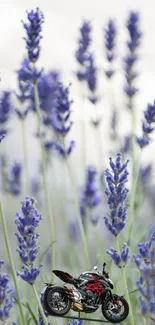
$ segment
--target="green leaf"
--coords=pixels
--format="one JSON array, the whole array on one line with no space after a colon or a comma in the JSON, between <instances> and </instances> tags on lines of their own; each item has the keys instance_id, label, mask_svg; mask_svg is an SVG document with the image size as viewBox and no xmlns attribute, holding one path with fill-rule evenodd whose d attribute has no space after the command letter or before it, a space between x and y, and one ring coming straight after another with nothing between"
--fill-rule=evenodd
<instances>
[{"instance_id":1,"label":"green leaf","mask_svg":"<svg viewBox=\"0 0 155 325\"><path fill-rule=\"evenodd\" d=\"M28 320L28 321L27 325L28 325L32 322L30 321L33 320L33 318L31 316Z\"/></svg>"},{"instance_id":2,"label":"green leaf","mask_svg":"<svg viewBox=\"0 0 155 325\"><path fill-rule=\"evenodd\" d=\"M26 303L22 303L23 306L28 309L29 313L31 314L32 318L36 325L38 324L38 321L36 317L29 304L27 300Z\"/></svg>"},{"instance_id":3,"label":"green leaf","mask_svg":"<svg viewBox=\"0 0 155 325\"><path fill-rule=\"evenodd\" d=\"M52 241L50 244L49 246L48 244L48 246L39 257L39 263L41 263L48 250L56 241Z\"/></svg>"}]
</instances>

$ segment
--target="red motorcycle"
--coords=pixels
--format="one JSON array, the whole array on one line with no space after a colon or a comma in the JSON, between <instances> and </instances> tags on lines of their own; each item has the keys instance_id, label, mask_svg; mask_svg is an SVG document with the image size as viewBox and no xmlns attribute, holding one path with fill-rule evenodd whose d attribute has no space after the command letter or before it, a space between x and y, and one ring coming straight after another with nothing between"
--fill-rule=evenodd
<instances>
[{"instance_id":1,"label":"red motorcycle","mask_svg":"<svg viewBox=\"0 0 155 325\"><path fill-rule=\"evenodd\" d=\"M67 314L71 310L78 312L91 313L95 312L101 305L101 310L104 317L109 321L114 323L118 323L126 319L129 313L129 306L127 302L123 296L111 293L114 285L105 269L106 263L103 263L103 269L102 274L98 273L97 266L94 266L93 271L84 272L77 278L72 277L71 275L66 272L55 270L51 271L64 282L69 284L72 286L55 286L54 284L50 284L46 283L47 285L43 294L43 305L45 310L51 315L59 316L63 316Z\"/></svg>"}]
</instances>

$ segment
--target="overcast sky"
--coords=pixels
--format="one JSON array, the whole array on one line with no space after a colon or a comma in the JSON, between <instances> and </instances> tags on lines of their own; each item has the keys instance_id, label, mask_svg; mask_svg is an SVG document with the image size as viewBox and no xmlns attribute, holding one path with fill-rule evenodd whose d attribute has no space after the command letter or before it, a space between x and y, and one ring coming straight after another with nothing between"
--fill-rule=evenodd
<instances>
[{"instance_id":1,"label":"overcast sky","mask_svg":"<svg viewBox=\"0 0 155 325\"><path fill-rule=\"evenodd\" d=\"M44 13L46 21L43 28L43 32L44 38L42 42L43 49L40 62L50 67L59 67L68 71L74 67L74 59L73 54L76 47L76 39L78 36L78 29L83 17L92 21L94 32L94 45L99 57L102 53L102 28L109 17L116 18L120 33L120 37L123 37L123 25L126 18L127 14L130 9L141 11L141 25L145 36L143 42L142 53L145 54L143 61L145 64L145 73L154 80L155 68L155 39L154 35L155 31L155 21L154 17L155 7L155 2L152 0L109 0L107 1L101 0L17 0L0 0L0 57L1 85L10 85L13 77L13 71L18 65L24 53L24 42L22 39L24 33L20 19L26 19L25 10L29 10L39 6Z\"/></svg>"},{"instance_id":2,"label":"overcast sky","mask_svg":"<svg viewBox=\"0 0 155 325\"><path fill-rule=\"evenodd\" d=\"M141 29L144 34L140 51L141 59L138 68L141 72L138 82L138 86L141 91L138 101L138 107L144 111L147 103L151 101L155 98L155 8L155 2L152 0L105 0L25 0L0 0L0 68L1 78L0 89L7 87L14 87L15 79L15 75L14 71L18 68L25 52L25 46L23 38L25 35L21 20L26 20L26 15L25 11L39 7L45 13L45 22L43 26L43 39L41 43L42 48L40 60L40 66L44 66L47 68L55 68L62 69L64 74L65 82L69 83L76 68L76 63L74 57L78 35L78 30L83 18L92 20L93 30L93 49L96 56L98 65L102 65L104 55L102 38L103 36L103 28L108 18L115 18L119 30L118 43L118 55L124 55L124 46L127 39L125 32L125 23L129 10L135 10L140 12L141 16Z\"/></svg>"}]
</instances>

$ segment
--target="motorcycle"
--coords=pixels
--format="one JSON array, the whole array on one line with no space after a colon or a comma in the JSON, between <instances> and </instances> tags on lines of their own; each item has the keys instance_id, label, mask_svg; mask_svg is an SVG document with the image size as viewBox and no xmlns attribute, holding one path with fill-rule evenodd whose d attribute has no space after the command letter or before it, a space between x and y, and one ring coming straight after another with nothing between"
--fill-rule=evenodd
<instances>
[{"instance_id":1,"label":"motorcycle","mask_svg":"<svg viewBox=\"0 0 155 325\"><path fill-rule=\"evenodd\" d=\"M74 310L76 312L92 313L96 311L101 305L101 311L104 317L109 321L115 323L121 322L126 319L129 313L129 306L125 298L121 295L113 294L111 289L114 289L114 285L105 269L106 263L103 263L103 267L102 274L98 272L97 266L94 266L92 271L82 272L78 278L72 277L69 273L58 270L51 271L64 282L69 284L72 286L57 286L53 284L46 283L46 287L43 294L43 307L50 315L54 316L63 316L67 314L70 310Z\"/></svg>"}]
</instances>

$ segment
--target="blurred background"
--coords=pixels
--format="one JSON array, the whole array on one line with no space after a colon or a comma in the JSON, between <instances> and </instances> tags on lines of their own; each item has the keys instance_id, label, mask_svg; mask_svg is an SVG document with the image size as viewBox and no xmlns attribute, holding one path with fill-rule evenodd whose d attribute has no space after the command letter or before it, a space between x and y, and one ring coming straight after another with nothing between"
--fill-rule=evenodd
<instances>
[{"instance_id":1,"label":"blurred background","mask_svg":"<svg viewBox=\"0 0 155 325\"><path fill-rule=\"evenodd\" d=\"M27 181L25 171L21 121L15 113L7 123L9 133L0 145L1 171L0 176L0 188L12 252L19 269L21 265L16 252L17 241L14 234L16 230L15 221L16 211L20 211L22 201L26 195L33 195L38 201L37 207L43 216L39 229L39 238L40 254L44 253L52 241L56 241L55 245L56 255L55 261L56 268L62 268L76 276L84 270L85 260L77 219L73 186L79 202L86 183L88 166L93 165L97 172L95 187L100 194L101 200L100 204L95 211L90 210L90 217L88 221L87 238L91 265L98 263L101 268L103 260L107 263L115 283L117 279L116 290L120 289L122 293L124 289L120 282L120 274L106 253L107 248L115 243L113 237L106 228L103 217L108 214L109 209L105 193L104 172L108 165L110 156L115 156L118 151L122 150L124 160L130 159L129 168L130 175L127 187L131 189L132 181L132 152L123 151L123 140L133 131L138 135L142 134L141 122L148 103L153 103L155 99L155 48L154 44L155 22L154 16L155 4L154 0L111 0L105 1L99 0L0 0L0 92L7 91L17 91L18 83L16 72L19 68L26 53L24 38L26 34L22 22L27 20L26 10L29 11L38 7L44 13L45 19L42 29L41 51L37 66L47 72L51 70L58 70L61 76L61 80L67 88L70 83L70 97L73 101L71 112L72 127L66 138L66 142L75 141L75 147L68 159L68 168L64 159L57 155L47 155L47 178L50 202L53 212L55 227L54 238L50 237L41 170L40 147L38 140L35 135L37 128L36 116L31 111L25 121L25 126L28 160L28 172L31 182L31 191L27 191L26 185ZM155 137L152 133L150 145L144 148L141 161L144 173L141 173L135 197L134 207L136 228L135 233L138 237L129 240L133 250L130 254L136 253L138 242L144 238L149 225L154 224L155 194ZM124 91L125 81L125 74L123 60L127 53L128 32L126 26L127 18L131 9L140 13L139 29L143 33L138 51L138 59L136 63L136 86L139 90L135 97L133 110L136 114L136 122L133 130L131 111L127 109L127 97ZM79 67L75 57L80 35L80 30L83 20L91 21L92 31L92 42L90 47L95 59L95 63L97 70L97 95L99 99L96 107L88 99L88 90L85 85L77 80L76 73ZM107 79L105 73L107 65L104 42L104 29L109 19L115 19L117 31L114 68L115 74L111 84ZM22 169L21 189L17 195L3 189L3 178L11 169L15 162L21 164ZM38 290L42 290L45 281L49 280L51 276L50 262L51 258L49 251L43 259L44 267L38 282ZM136 276L134 272L133 260L127 270L128 282L130 289L134 289ZM0 225L0 258L7 260L6 250L1 227ZM97 116L102 120L99 128L95 128L91 120ZM116 129L113 134L112 124L113 112L115 112L117 117ZM126 231L121 236L121 246L126 240ZM140 151L138 145L135 150L135 163ZM13 109L17 108L17 100L14 96ZM6 165L2 162L5 155ZM73 176L69 176L69 168ZM135 296L133 303L137 301ZM92 216L97 219L92 220Z\"/></svg>"},{"instance_id":2,"label":"blurred background","mask_svg":"<svg viewBox=\"0 0 155 325\"><path fill-rule=\"evenodd\" d=\"M117 73L113 83L114 103L118 111L122 111L118 124L118 133L124 136L130 128L130 117L123 109L125 101L123 92L124 82L124 74L122 61L126 50L127 32L125 27L128 11L133 10L140 12L140 28L143 34L139 51L140 58L137 63L137 70L139 74L137 81L139 92L135 101L137 116L136 132L140 133L142 116L148 102L152 102L155 97L155 50L154 41L155 21L154 16L155 4L153 0L119 0L115 1L91 0L37 0L18 1L14 0L1 0L0 5L1 18L0 23L0 71L1 77L0 90L15 90L17 85L16 72L26 52L24 39L25 33L21 20L26 20L26 11L39 7L46 17L43 26L41 45L41 53L38 65L46 70L55 69L59 70L66 87L71 81L70 97L74 100L72 118L74 122L72 129L68 136L69 139L74 139L76 143L76 148L73 152L70 161L78 191L84 183L85 177L85 170L82 165L85 154L86 165L93 164L98 168L104 171L108 164L108 156L115 151L115 146L110 142L109 137L111 110L111 106L108 87L104 74L106 64L104 51L103 30L109 18L115 19L118 30L116 52L117 56L115 66ZM92 22L92 50L95 56L96 64L99 71L99 82L98 93L100 100L98 105L99 113L102 117L103 123L101 131L101 136L103 148L98 157L98 144L90 126L90 121L94 113L94 107L90 102L82 100L86 89L78 83L75 75L77 68L77 63L75 59L75 53L79 36L79 29L84 18ZM57 228L57 232L63 234L65 240L68 233L64 233L61 221L63 214L64 202L70 202L64 207L69 218L74 219L75 214L72 210L72 202L70 198L71 188L64 167L59 160L54 158L52 162L52 166L48 172L48 178ZM22 161L23 155L22 139L19 135L20 129L20 122L15 117L8 123L12 132L1 146L1 151L6 153L10 164L15 160ZM36 139L31 137L36 131L35 121L31 115L26 122L26 131L28 147L29 165L29 173L36 178L36 167L38 163L39 149ZM8 225L12 229L13 225L9 223L8 216L13 218L21 200L3 196ZM142 161L152 163L152 181L154 177L154 157L155 143L153 140L149 147L144 150ZM97 228L102 240L104 225L103 219L101 221L102 225ZM82 127L83 119L86 125L85 132L86 141L84 144ZM103 204L101 211L102 217L107 210L107 206ZM44 234L46 237L47 225L43 223ZM90 231L90 241L93 249L94 245ZM41 245L45 244L43 237ZM27 193L22 192L22 197Z\"/></svg>"}]
</instances>

